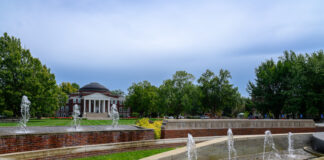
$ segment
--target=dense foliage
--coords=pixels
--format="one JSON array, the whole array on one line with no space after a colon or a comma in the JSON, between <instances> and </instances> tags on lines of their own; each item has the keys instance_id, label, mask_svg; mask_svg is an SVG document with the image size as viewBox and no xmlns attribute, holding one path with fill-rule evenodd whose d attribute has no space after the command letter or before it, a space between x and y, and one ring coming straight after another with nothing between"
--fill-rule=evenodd
<instances>
[{"instance_id":1,"label":"dense foliage","mask_svg":"<svg viewBox=\"0 0 324 160\"><path fill-rule=\"evenodd\" d=\"M243 104L242 103L240 93L238 92L238 88L229 83L229 78L231 78L229 71L220 69L218 76L213 73L212 71L208 70L204 73L202 75L198 80L199 86L202 92L202 98L201 100L204 107L204 111L209 111L213 113L214 114L216 114L216 112L221 112L223 111L225 115L230 116L232 115L232 111L237 107L238 107Z\"/></svg>"},{"instance_id":2,"label":"dense foliage","mask_svg":"<svg viewBox=\"0 0 324 160\"><path fill-rule=\"evenodd\" d=\"M157 87L146 81L135 83L128 89L129 93L126 99L125 105L131 107L133 112L140 113L141 116L155 116L172 115L176 117L180 115L200 115L206 113L212 113L215 117L216 112L224 115L231 116L235 115L234 110L243 106L243 102L237 88L228 82L231 77L229 72L225 70L220 70L219 76L215 75L212 71L208 70L198 80L199 85L194 84L194 76L186 71L177 71L172 77L172 79L163 80L163 84Z\"/></svg>"},{"instance_id":3,"label":"dense foliage","mask_svg":"<svg viewBox=\"0 0 324 160\"><path fill-rule=\"evenodd\" d=\"M194 79L193 75L184 71L178 71L173 75L172 79L165 80L161 86L160 85L158 93L159 97L159 106L161 113L169 115L173 115L177 116L178 115L193 114L198 110L200 106L200 102L199 99L201 96L199 88L195 85L193 83Z\"/></svg>"},{"instance_id":4,"label":"dense foliage","mask_svg":"<svg viewBox=\"0 0 324 160\"><path fill-rule=\"evenodd\" d=\"M14 37L10 37L7 33L5 33L0 39L0 114L4 112L12 111L14 116L20 116L20 105L22 96L24 95L28 96L29 100L31 101L30 110L31 115L39 117L44 116L51 116L57 111L58 107L66 102L67 97L65 93L61 91L61 90L56 83L55 75L51 73L49 68L41 64L40 60L36 58L33 58L29 50L22 47L20 40Z\"/></svg>"},{"instance_id":5,"label":"dense foliage","mask_svg":"<svg viewBox=\"0 0 324 160\"><path fill-rule=\"evenodd\" d=\"M157 120L151 123L150 122L149 118L141 118L143 119L139 119L136 123L137 126L140 126L145 128L154 129L155 138L158 139L160 139L161 135L161 132L162 120L158 121L160 120Z\"/></svg>"},{"instance_id":6,"label":"dense foliage","mask_svg":"<svg viewBox=\"0 0 324 160\"><path fill-rule=\"evenodd\" d=\"M124 91L123 91L119 89L115 90L112 90L110 91L112 95L119 96L125 96L125 95Z\"/></svg>"},{"instance_id":7,"label":"dense foliage","mask_svg":"<svg viewBox=\"0 0 324 160\"><path fill-rule=\"evenodd\" d=\"M291 51L285 51L283 56L276 62L271 59L264 62L255 70L256 76L255 83L249 82L248 89L256 109L263 113L273 113L277 118L281 114L288 114L294 117L301 114L305 115L310 118L314 118L320 115L319 114L324 112L324 56L322 50L311 54L298 55Z\"/></svg>"},{"instance_id":8,"label":"dense foliage","mask_svg":"<svg viewBox=\"0 0 324 160\"><path fill-rule=\"evenodd\" d=\"M126 99L125 106L131 106L133 112L135 112L139 113L143 116L149 116L158 110L157 105L158 107L158 89L149 82L147 81L142 81L144 82L135 83L128 89L129 93L129 94Z\"/></svg>"},{"instance_id":9,"label":"dense foliage","mask_svg":"<svg viewBox=\"0 0 324 160\"><path fill-rule=\"evenodd\" d=\"M68 95L72 93L74 93L78 91L80 87L79 86L77 83L72 83L72 84L69 82L62 82L59 86L63 92L67 94Z\"/></svg>"}]
</instances>

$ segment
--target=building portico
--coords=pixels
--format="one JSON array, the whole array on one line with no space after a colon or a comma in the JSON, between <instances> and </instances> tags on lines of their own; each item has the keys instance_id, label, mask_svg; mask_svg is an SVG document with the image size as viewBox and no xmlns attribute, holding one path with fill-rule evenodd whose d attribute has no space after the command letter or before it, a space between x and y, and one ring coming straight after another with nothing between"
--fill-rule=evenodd
<instances>
[{"instance_id":1,"label":"building portico","mask_svg":"<svg viewBox=\"0 0 324 160\"><path fill-rule=\"evenodd\" d=\"M82 114L83 112L84 116L83 114L84 117L87 113L107 113L107 115L110 115L110 105L112 97L107 96L101 93L95 93L85 96L82 97L81 100L83 104Z\"/></svg>"},{"instance_id":2,"label":"building portico","mask_svg":"<svg viewBox=\"0 0 324 160\"><path fill-rule=\"evenodd\" d=\"M130 110L129 108L125 108L124 109L123 104L125 97L120 95L113 95L107 88L102 85L98 83L93 82L93 83L88 84L79 89L79 92L70 94L69 96L69 100L67 104L68 105L61 110L64 112L59 114L63 115L68 116L72 114L73 110L73 105L78 104L80 107L81 116L88 119L108 119L110 118L111 108L112 104L116 104L119 112L120 112L122 116L124 116L128 117L130 114Z\"/></svg>"}]
</instances>

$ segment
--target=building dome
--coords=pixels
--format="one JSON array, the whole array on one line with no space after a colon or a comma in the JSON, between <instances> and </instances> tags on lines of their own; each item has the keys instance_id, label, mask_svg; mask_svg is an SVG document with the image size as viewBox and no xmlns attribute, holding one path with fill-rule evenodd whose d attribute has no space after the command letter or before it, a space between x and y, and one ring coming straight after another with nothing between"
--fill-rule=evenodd
<instances>
[{"instance_id":1,"label":"building dome","mask_svg":"<svg viewBox=\"0 0 324 160\"><path fill-rule=\"evenodd\" d=\"M109 91L106 87L96 82L91 82L93 83L90 83L86 85L79 89L79 91Z\"/></svg>"}]
</instances>

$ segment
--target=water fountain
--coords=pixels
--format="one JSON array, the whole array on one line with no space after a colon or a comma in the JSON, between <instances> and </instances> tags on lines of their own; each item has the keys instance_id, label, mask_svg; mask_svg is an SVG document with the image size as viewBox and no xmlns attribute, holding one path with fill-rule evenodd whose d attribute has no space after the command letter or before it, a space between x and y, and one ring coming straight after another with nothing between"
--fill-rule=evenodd
<instances>
[{"instance_id":1,"label":"water fountain","mask_svg":"<svg viewBox=\"0 0 324 160\"><path fill-rule=\"evenodd\" d=\"M80 117L80 109L79 105L75 104L73 107L73 111L72 115L73 119L73 127L75 131L79 130L80 128L80 120L81 122L79 115Z\"/></svg>"},{"instance_id":2,"label":"water fountain","mask_svg":"<svg viewBox=\"0 0 324 160\"><path fill-rule=\"evenodd\" d=\"M263 154L263 160L268 160L273 159L280 160L281 158L281 157L278 150L276 149L274 141L272 136L271 131L267 130L265 133L264 143ZM266 156L267 148L269 149L268 152L267 159Z\"/></svg>"},{"instance_id":3,"label":"water fountain","mask_svg":"<svg viewBox=\"0 0 324 160\"><path fill-rule=\"evenodd\" d=\"M112 124L113 128L117 128L118 127L119 115L117 108L117 107L114 103L112 106L112 110L111 117L113 120Z\"/></svg>"},{"instance_id":4,"label":"water fountain","mask_svg":"<svg viewBox=\"0 0 324 160\"><path fill-rule=\"evenodd\" d=\"M187 147L187 154L188 160L197 160L197 154L195 142L191 134L188 134Z\"/></svg>"},{"instance_id":5,"label":"water fountain","mask_svg":"<svg viewBox=\"0 0 324 160\"><path fill-rule=\"evenodd\" d=\"M294 142L292 138L293 135L290 131L288 134L288 157L290 158L294 158L297 156L295 155L294 154L294 146L293 148Z\"/></svg>"},{"instance_id":6,"label":"water fountain","mask_svg":"<svg viewBox=\"0 0 324 160\"><path fill-rule=\"evenodd\" d=\"M236 149L234 147L234 140L232 130L229 128L227 132L228 140L227 139L228 151L228 159L231 160L232 158L232 153L235 160L237 156Z\"/></svg>"},{"instance_id":7,"label":"water fountain","mask_svg":"<svg viewBox=\"0 0 324 160\"><path fill-rule=\"evenodd\" d=\"M24 132L25 133L29 132L27 130L27 122L29 121L30 115L29 113L30 107L29 107L31 102L29 101L27 96L24 95L22 98L21 105L20 104L22 118L20 119L19 124L20 127Z\"/></svg>"}]
</instances>

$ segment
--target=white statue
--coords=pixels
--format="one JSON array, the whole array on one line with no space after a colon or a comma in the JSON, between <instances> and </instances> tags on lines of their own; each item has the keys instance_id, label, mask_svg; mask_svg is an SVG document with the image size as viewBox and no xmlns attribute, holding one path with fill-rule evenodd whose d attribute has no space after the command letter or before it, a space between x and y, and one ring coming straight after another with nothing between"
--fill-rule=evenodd
<instances>
[{"instance_id":1,"label":"white statue","mask_svg":"<svg viewBox=\"0 0 324 160\"><path fill-rule=\"evenodd\" d=\"M22 117L19 123L21 128L25 131L26 134L27 131L27 123L30 117L30 112L29 114L30 108L30 106L29 108L31 102L29 101L27 96L24 95L22 98L21 105L20 104L21 109L21 113Z\"/></svg>"},{"instance_id":2,"label":"white statue","mask_svg":"<svg viewBox=\"0 0 324 160\"><path fill-rule=\"evenodd\" d=\"M118 110L116 104L113 104L112 106L112 110L111 117L113 120L113 124L112 122L113 128L116 128L118 125L119 115Z\"/></svg>"}]
</instances>

